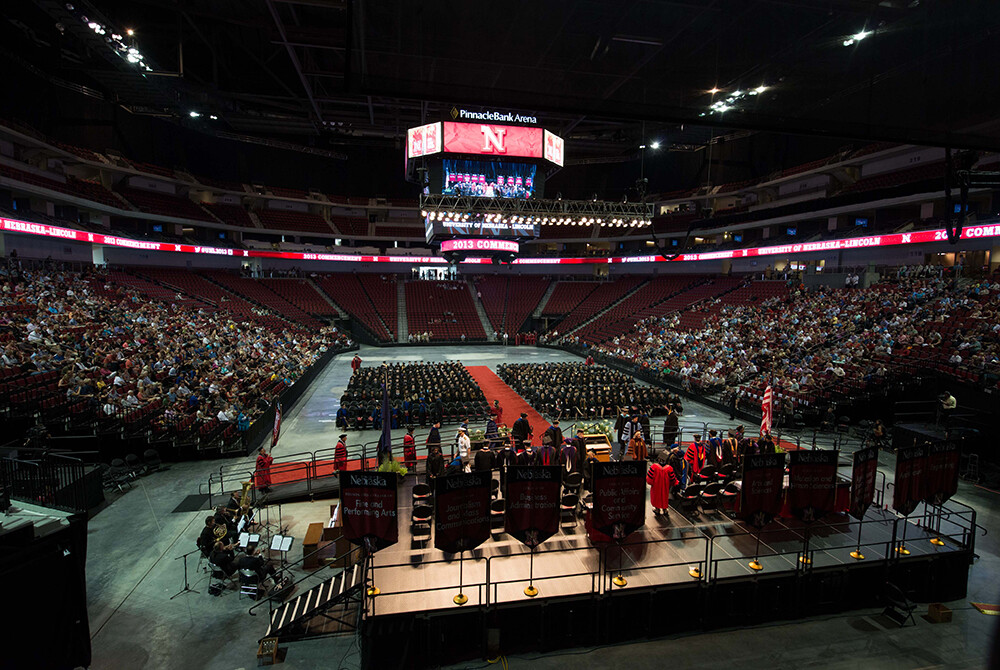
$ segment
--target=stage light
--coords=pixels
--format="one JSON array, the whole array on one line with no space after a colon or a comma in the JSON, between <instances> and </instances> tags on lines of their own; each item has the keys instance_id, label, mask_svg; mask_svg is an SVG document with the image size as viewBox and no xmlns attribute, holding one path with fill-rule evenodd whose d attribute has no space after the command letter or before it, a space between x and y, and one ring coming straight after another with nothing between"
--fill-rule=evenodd
<instances>
[{"instance_id":1,"label":"stage light","mask_svg":"<svg viewBox=\"0 0 1000 670\"><path fill-rule=\"evenodd\" d=\"M768 86L761 85L754 89L752 93L758 94L762 93L767 90Z\"/></svg>"},{"instance_id":2,"label":"stage light","mask_svg":"<svg viewBox=\"0 0 1000 670\"><path fill-rule=\"evenodd\" d=\"M656 150L660 148L660 143L657 141L653 141L650 146L651 149Z\"/></svg>"},{"instance_id":3,"label":"stage light","mask_svg":"<svg viewBox=\"0 0 1000 670\"><path fill-rule=\"evenodd\" d=\"M218 116L214 115L210 115L209 118L212 120L218 120Z\"/></svg>"},{"instance_id":4,"label":"stage light","mask_svg":"<svg viewBox=\"0 0 1000 670\"><path fill-rule=\"evenodd\" d=\"M201 116L202 115L198 112L194 111L190 111L189 114L191 118L197 118Z\"/></svg>"},{"instance_id":5,"label":"stage light","mask_svg":"<svg viewBox=\"0 0 1000 670\"><path fill-rule=\"evenodd\" d=\"M133 29L129 28L126 29L126 34L131 37L132 36L134 36L135 32Z\"/></svg>"},{"instance_id":6,"label":"stage light","mask_svg":"<svg viewBox=\"0 0 1000 670\"><path fill-rule=\"evenodd\" d=\"M713 87L713 88L706 91L710 94L714 95L720 92L721 88L720 90L718 87Z\"/></svg>"},{"instance_id":7,"label":"stage light","mask_svg":"<svg viewBox=\"0 0 1000 670\"><path fill-rule=\"evenodd\" d=\"M646 149L646 145L644 144L642 144L638 147L642 150Z\"/></svg>"}]
</instances>

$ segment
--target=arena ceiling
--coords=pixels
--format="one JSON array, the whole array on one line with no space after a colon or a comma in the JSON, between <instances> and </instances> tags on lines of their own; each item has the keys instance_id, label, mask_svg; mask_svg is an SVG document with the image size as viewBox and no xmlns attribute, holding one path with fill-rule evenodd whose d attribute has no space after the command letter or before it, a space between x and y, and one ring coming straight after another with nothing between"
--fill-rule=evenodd
<instances>
[{"instance_id":1,"label":"arena ceiling","mask_svg":"<svg viewBox=\"0 0 1000 670\"><path fill-rule=\"evenodd\" d=\"M499 2L380 0L35 0L4 4L3 53L56 83L113 101L134 113L163 115L210 132L290 140L314 146L399 142L407 127L446 118L453 107L520 112L568 138L568 153L575 161L629 159L646 137L660 137L674 150L695 150L720 135L751 131L811 134L862 141L887 141L1000 150L1000 72L990 55L1000 29L996 0L622 0L615 2L568 0ZM113 34L142 55L141 67L108 41Z\"/></svg>"}]
</instances>

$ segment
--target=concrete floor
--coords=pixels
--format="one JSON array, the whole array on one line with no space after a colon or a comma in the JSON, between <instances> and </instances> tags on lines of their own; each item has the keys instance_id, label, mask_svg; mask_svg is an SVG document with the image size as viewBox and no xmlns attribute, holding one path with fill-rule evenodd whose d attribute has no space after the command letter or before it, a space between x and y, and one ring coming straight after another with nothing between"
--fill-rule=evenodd
<instances>
[{"instance_id":1,"label":"concrete floor","mask_svg":"<svg viewBox=\"0 0 1000 670\"><path fill-rule=\"evenodd\" d=\"M210 473L232 459L181 463L145 477L90 521L87 573L94 669L236 669L256 667L256 642L266 628L266 606L257 618L246 615L252 603L231 590L218 597L208 596L208 575L198 569L197 553L188 557L188 582L197 592L169 599L184 587L183 554L193 551L206 512L170 513L186 496L202 491ZM955 611L952 623L933 625L918 617L917 625L902 629L886 628L873 612L857 612L826 618L674 638L661 639L609 647L509 658L511 666L558 667L661 667L665 662L688 668L730 667L919 668L988 668L988 653L999 618L980 615L967 601L1000 602L1000 540L995 532L977 539L978 560L970 569L968 600L948 604ZM332 421L350 374L349 356L333 360L294 409L287 412L276 456L332 447L339 432ZM504 362L542 362L579 359L563 352L545 349L466 346L387 349L361 348L365 364L400 361L456 361L493 367ZM345 636L290 644L282 667L289 669L359 667L356 638ZM956 499L977 509L979 524L991 530L1000 529L1000 499L999 495L962 482ZM329 500L281 505L281 520L295 538L301 538L308 523L327 518ZM687 401L683 425L730 425L725 415ZM882 454L880 468L891 482L893 457ZM354 444L378 439L373 430L350 437ZM296 542L289 559L301 557L301 548ZM481 661L455 667L486 667ZM321 568L317 580L334 574Z\"/></svg>"}]
</instances>

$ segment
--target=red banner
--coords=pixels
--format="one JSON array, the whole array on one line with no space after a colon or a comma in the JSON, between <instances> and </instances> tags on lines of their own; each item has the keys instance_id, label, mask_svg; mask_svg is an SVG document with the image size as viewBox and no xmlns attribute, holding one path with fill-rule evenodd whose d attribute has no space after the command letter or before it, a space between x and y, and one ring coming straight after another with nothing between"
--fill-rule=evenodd
<instances>
[{"instance_id":1,"label":"red banner","mask_svg":"<svg viewBox=\"0 0 1000 670\"><path fill-rule=\"evenodd\" d=\"M854 454L853 461L850 507L849 511L850 515L859 520L863 519L868 508L873 503L875 491L879 449L876 445L857 450Z\"/></svg>"},{"instance_id":2,"label":"red banner","mask_svg":"<svg viewBox=\"0 0 1000 670\"><path fill-rule=\"evenodd\" d=\"M958 443L953 441L946 441L930 445L928 450L924 496L924 500L932 504L941 505L957 492L960 455L960 449Z\"/></svg>"},{"instance_id":3,"label":"red banner","mask_svg":"<svg viewBox=\"0 0 1000 670\"><path fill-rule=\"evenodd\" d=\"M536 547L558 531L560 510L561 472L559 466L512 466L507 469L506 488L505 531L529 547Z\"/></svg>"},{"instance_id":4,"label":"red banner","mask_svg":"<svg viewBox=\"0 0 1000 670\"><path fill-rule=\"evenodd\" d=\"M349 472L345 471L340 473L341 493L341 506L343 517L343 537L356 544L363 545L370 551L376 551L398 542L397 503L398 476L394 473L370 472Z\"/></svg>"},{"instance_id":5,"label":"red banner","mask_svg":"<svg viewBox=\"0 0 1000 670\"><path fill-rule=\"evenodd\" d=\"M788 493L789 505L794 516L804 522L810 523L819 519L829 512L835 510L837 464L838 452L834 450L798 450L789 452L789 482Z\"/></svg>"},{"instance_id":6,"label":"red banner","mask_svg":"<svg viewBox=\"0 0 1000 670\"><path fill-rule=\"evenodd\" d=\"M272 435L271 449L272 449L277 445L280 434L280 429L282 418L282 404L280 398L276 398L274 402L275 406L275 414Z\"/></svg>"},{"instance_id":7,"label":"red banner","mask_svg":"<svg viewBox=\"0 0 1000 670\"><path fill-rule=\"evenodd\" d=\"M620 542L637 529L644 525L646 506L646 461L625 461L623 462L594 462L593 483L593 503L592 524L594 528Z\"/></svg>"},{"instance_id":8,"label":"red banner","mask_svg":"<svg viewBox=\"0 0 1000 670\"><path fill-rule=\"evenodd\" d=\"M784 500L784 452L773 454L750 454L745 457L743 475L741 487L740 518L758 529L764 527L781 511Z\"/></svg>"},{"instance_id":9,"label":"red banner","mask_svg":"<svg viewBox=\"0 0 1000 670\"><path fill-rule=\"evenodd\" d=\"M489 155L543 159L543 129L537 127L509 126L485 123L465 123L443 122L444 153L453 153Z\"/></svg>"},{"instance_id":10,"label":"red banner","mask_svg":"<svg viewBox=\"0 0 1000 670\"><path fill-rule=\"evenodd\" d=\"M481 472L463 473L437 478L435 484L435 528L434 547L448 553L456 553L473 549L490 537L490 511L492 471Z\"/></svg>"},{"instance_id":11,"label":"red banner","mask_svg":"<svg viewBox=\"0 0 1000 670\"><path fill-rule=\"evenodd\" d=\"M927 459L927 443L910 447L897 448L897 458L894 482L893 508L904 516L908 516L924 497Z\"/></svg>"}]
</instances>

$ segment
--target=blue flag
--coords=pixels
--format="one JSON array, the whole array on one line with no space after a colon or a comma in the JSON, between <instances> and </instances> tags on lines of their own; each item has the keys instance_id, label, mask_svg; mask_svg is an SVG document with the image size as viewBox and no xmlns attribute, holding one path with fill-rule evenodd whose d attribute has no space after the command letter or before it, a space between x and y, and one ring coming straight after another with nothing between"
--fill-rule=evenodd
<instances>
[{"instance_id":1,"label":"blue flag","mask_svg":"<svg viewBox=\"0 0 1000 670\"><path fill-rule=\"evenodd\" d=\"M380 463L392 457L391 450L391 411L386 383L382 383L382 388L383 394L381 412L382 430L377 449L378 462Z\"/></svg>"}]
</instances>

